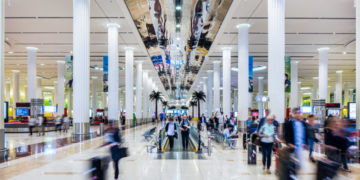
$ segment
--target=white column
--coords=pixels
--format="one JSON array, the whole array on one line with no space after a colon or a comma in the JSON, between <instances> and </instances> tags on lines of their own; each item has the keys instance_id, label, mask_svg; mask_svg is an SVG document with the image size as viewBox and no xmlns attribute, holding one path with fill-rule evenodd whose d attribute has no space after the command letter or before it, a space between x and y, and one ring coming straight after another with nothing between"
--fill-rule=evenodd
<instances>
[{"instance_id":1,"label":"white column","mask_svg":"<svg viewBox=\"0 0 360 180\"><path fill-rule=\"evenodd\" d=\"M208 76L207 83L207 99L206 97L207 103L207 116L211 117L213 110L213 84L214 80L213 76L213 72L212 70L208 70L207 72Z\"/></svg>"},{"instance_id":2,"label":"white column","mask_svg":"<svg viewBox=\"0 0 360 180\"><path fill-rule=\"evenodd\" d=\"M296 96L297 100L297 104L298 106L302 106L303 92L301 90L301 82L297 82L296 85L297 83L297 89L296 87L297 95ZM293 91L293 89L290 90ZM293 81L292 83L294 83Z\"/></svg>"},{"instance_id":3,"label":"white column","mask_svg":"<svg viewBox=\"0 0 360 180\"><path fill-rule=\"evenodd\" d=\"M290 96L291 94L290 101L290 107L293 108L297 107L299 106L298 97L299 92L298 91L299 87L298 89L298 61L292 61L291 64L291 91Z\"/></svg>"},{"instance_id":4,"label":"white column","mask_svg":"<svg viewBox=\"0 0 360 180\"><path fill-rule=\"evenodd\" d=\"M342 72L344 71L336 71L336 82L335 97L335 103L339 103L342 104L342 88L343 90L342 85L343 87L342 78Z\"/></svg>"},{"instance_id":5,"label":"white column","mask_svg":"<svg viewBox=\"0 0 360 180\"><path fill-rule=\"evenodd\" d=\"M249 24L241 24L237 26L238 30L238 96L237 94L238 101L237 99L238 106L237 104L238 110L237 108L238 113L237 117L238 121L246 121L248 117L248 109L250 97L249 90L249 50L248 43L249 45L248 38L248 30L250 26Z\"/></svg>"},{"instance_id":6,"label":"white column","mask_svg":"<svg viewBox=\"0 0 360 180\"><path fill-rule=\"evenodd\" d=\"M94 120L96 116L97 104L97 86L98 78L95 76L93 76L92 79L92 112L93 120Z\"/></svg>"},{"instance_id":7,"label":"white column","mask_svg":"<svg viewBox=\"0 0 360 180\"><path fill-rule=\"evenodd\" d=\"M28 64L27 65L27 79L28 91L27 89L28 102L31 102L31 98L32 99L36 98L36 91L37 93L36 86L36 73L37 75L36 66L36 53L38 49L34 47L27 47Z\"/></svg>"},{"instance_id":8,"label":"white column","mask_svg":"<svg viewBox=\"0 0 360 180\"><path fill-rule=\"evenodd\" d=\"M263 96L263 87L264 77L258 77L258 95L259 97ZM265 116L264 111L263 103L261 102L256 102L258 103L259 115L259 119L263 118Z\"/></svg>"},{"instance_id":9,"label":"white column","mask_svg":"<svg viewBox=\"0 0 360 180\"><path fill-rule=\"evenodd\" d=\"M42 77L36 77L36 98L41 99L42 99Z\"/></svg>"},{"instance_id":10,"label":"white column","mask_svg":"<svg viewBox=\"0 0 360 180\"><path fill-rule=\"evenodd\" d=\"M284 79L285 69L285 13L285 0L269 0L268 3L268 54L269 58L268 63L269 68L268 71L268 92L270 100L269 107L274 115L276 116L279 123L284 123L285 107L285 98L284 85L285 77Z\"/></svg>"},{"instance_id":11,"label":"white column","mask_svg":"<svg viewBox=\"0 0 360 180\"><path fill-rule=\"evenodd\" d=\"M230 48L227 47L222 49L223 53L223 80L222 78L223 86L223 108L224 116L226 116L230 117L231 107L231 48Z\"/></svg>"},{"instance_id":12,"label":"white column","mask_svg":"<svg viewBox=\"0 0 360 180\"><path fill-rule=\"evenodd\" d=\"M148 88L148 71L145 71L144 69L143 76L143 88L144 86L142 93L143 91L143 118L149 118L148 115L148 108L149 104L148 106L149 101L148 92L150 92L150 90Z\"/></svg>"},{"instance_id":13,"label":"white column","mask_svg":"<svg viewBox=\"0 0 360 180\"><path fill-rule=\"evenodd\" d=\"M318 48L319 56L319 95L319 99L325 99L327 102L327 97L328 91L327 93L328 87L328 54L329 48L320 48L319 50Z\"/></svg>"},{"instance_id":14,"label":"white column","mask_svg":"<svg viewBox=\"0 0 360 180\"><path fill-rule=\"evenodd\" d=\"M126 97L126 105L125 103L126 109L126 125L130 125L130 122L132 122L133 116L133 103L134 99L133 94L133 60L133 48L127 47L129 48L125 48L125 81L126 93L125 91Z\"/></svg>"},{"instance_id":15,"label":"white column","mask_svg":"<svg viewBox=\"0 0 360 180\"><path fill-rule=\"evenodd\" d=\"M206 97L204 102L201 102L201 112L200 117L203 113L206 117L207 113L207 106L206 99L207 99ZM207 92L207 88L208 89L207 85L206 81L207 83L207 77L203 77L203 83L202 90L206 96Z\"/></svg>"},{"instance_id":16,"label":"white column","mask_svg":"<svg viewBox=\"0 0 360 180\"><path fill-rule=\"evenodd\" d=\"M213 80L214 98L214 108L213 106L214 113L216 112L221 113L219 112L220 110L220 63L222 62L218 61L214 61L214 73Z\"/></svg>"},{"instance_id":17,"label":"white column","mask_svg":"<svg viewBox=\"0 0 360 180\"><path fill-rule=\"evenodd\" d=\"M14 70L12 71L13 73L13 80L12 78L13 82L13 107L15 107L17 102L19 102L20 94L20 71L18 70ZM15 112L14 110L14 114L15 116Z\"/></svg>"},{"instance_id":18,"label":"white column","mask_svg":"<svg viewBox=\"0 0 360 180\"><path fill-rule=\"evenodd\" d=\"M3 104L4 98L4 42L4 19L5 1L1 1L0 6L0 41L2 45L0 47L0 150L2 150L6 149L5 144L5 138L4 119L4 102Z\"/></svg>"},{"instance_id":19,"label":"white column","mask_svg":"<svg viewBox=\"0 0 360 180\"><path fill-rule=\"evenodd\" d=\"M109 72L108 77L108 96L110 100L109 102L108 100L108 119L112 121L119 121L119 106L118 97L119 91L118 93L119 85L119 79L118 46L118 30L120 26L117 24L108 24L108 56L109 64L108 68Z\"/></svg>"},{"instance_id":20,"label":"white column","mask_svg":"<svg viewBox=\"0 0 360 180\"><path fill-rule=\"evenodd\" d=\"M143 78L142 61L137 61L136 68L137 71L136 76L137 77L136 84L136 116L137 120L142 121L143 116L142 111L142 103L143 105L142 98L142 94Z\"/></svg>"},{"instance_id":21,"label":"white column","mask_svg":"<svg viewBox=\"0 0 360 180\"><path fill-rule=\"evenodd\" d=\"M54 81L54 85L53 96L53 103L52 101L53 105L56 105L58 103L57 90L58 86L57 83L58 85L57 81ZM65 100L65 97L64 98Z\"/></svg>"},{"instance_id":22,"label":"white column","mask_svg":"<svg viewBox=\"0 0 360 180\"><path fill-rule=\"evenodd\" d=\"M11 82L10 81L6 81L5 84L5 94L4 92L5 96L5 99L4 97L5 101L7 101L9 104L10 102L10 91L11 87L10 89L11 85Z\"/></svg>"},{"instance_id":23,"label":"white column","mask_svg":"<svg viewBox=\"0 0 360 180\"><path fill-rule=\"evenodd\" d=\"M89 70L90 62L89 56L90 54L90 50L89 45L90 39L90 0L73 0L73 53L74 57L73 70L73 111L74 133L77 135L85 135L89 134L89 102L90 68Z\"/></svg>"},{"instance_id":24,"label":"white column","mask_svg":"<svg viewBox=\"0 0 360 180\"><path fill-rule=\"evenodd\" d=\"M318 81L318 77L313 77L313 90L312 95L313 99L316 99L314 100L318 99L318 88L319 82Z\"/></svg>"},{"instance_id":25,"label":"white column","mask_svg":"<svg viewBox=\"0 0 360 180\"><path fill-rule=\"evenodd\" d=\"M360 0L357 0L355 1L356 5L356 51L355 49L356 55L356 95L356 105L357 103L356 110L356 118L357 116L356 124L356 128L359 129L360 129L360 120L358 120L360 117Z\"/></svg>"},{"instance_id":26,"label":"white column","mask_svg":"<svg viewBox=\"0 0 360 180\"><path fill-rule=\"evenodd\" d=\"M64 80L65 66L65 61L57 61L58 71L57 86L56 90L57 88L56 96L57 94L58 111L58 115L61 116L64 114L65 100L65 90L64 86L65 78Z\"/></svg>"}]
</instances>

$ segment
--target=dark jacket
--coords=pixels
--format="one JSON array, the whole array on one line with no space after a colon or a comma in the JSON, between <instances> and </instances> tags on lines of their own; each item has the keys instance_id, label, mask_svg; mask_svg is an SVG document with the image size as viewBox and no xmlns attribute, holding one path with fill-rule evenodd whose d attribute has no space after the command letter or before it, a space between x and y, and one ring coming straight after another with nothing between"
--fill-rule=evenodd
<instances>
[{"instance_id":1,"label":"dark jacket","mask_svg":"<svg viewBox=\"0 0 360 180\"><path fill-rule=\"evenodd\" d=\"M348 142L347 138L342 136L336 135L335 136L333 130L329 129L330 128L325 128L324 131L324 143L327 145L335 147L343 152L345 152L347 150L349 142Z\"/></svg>"},{"instance_id":2,"label":"dark jacket","mask_svg":"<svg viewBox=\"0 0 360 180\"><path fill-rule=\"evenodd\" d=\"M283 128L283 137L285 140L286 144L291 144L295 145L295 140L294 129L293 124L295 120L293 119L289 119L291 120L285 121ZM302 125L303 124L305 136L305 142L308 136L307 135L306 125L305 122L301 121ZM306 142L303 143L306 144Z\"/></svg>"},{"instance_id":3,"label":"dark jacket","mask_svg":"<svg viewBox=\"0 0 360 180\"><path fill-rule=\"evenodd\" d=\"M188 128L184 125L184 121L181 121L180 126L182 128L186 130L181 132L189 132L190 129ZM187 126L190 126L190 122L188 119L187 124L188 122Z\"/></svg>"},{"instance_id":4,"label":"dark jacket","mask_svg":"<svg viewBox=\"0 0 360 180\"><path fill-rule=\"evenodd\" d=\"M309 136L306 138L314 140L314 142L319 142L319 141L316 137L315 133L317 130L318 129L308 123L306 123L307 136Z\"/></svg>"},{"instance_id":5,"label":"dark jacket","mask_svg":"<svg viewBox=\"0 0 360 180\"><path fill-rule=\"evenodd\" d=\"M165 132L167 132L168 131L169 123L167 123L165 127ZM175 123L174 124L174 131L177 132L177 127Z\"/></svg>"}]
</instances>

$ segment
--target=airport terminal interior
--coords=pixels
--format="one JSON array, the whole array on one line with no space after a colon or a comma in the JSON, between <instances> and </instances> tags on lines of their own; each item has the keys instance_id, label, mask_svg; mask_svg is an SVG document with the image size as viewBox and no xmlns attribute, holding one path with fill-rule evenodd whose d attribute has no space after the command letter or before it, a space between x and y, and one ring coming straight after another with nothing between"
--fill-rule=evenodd
<instances>
[{"instance_id":1,"label":"airport terminal interior","mask_svg":"<svg viewBox=\"0 0 360 180\"><path fill-rule=\"evenodd\" d=\"M161 180L237 180L241 179L318 180L360 180L360 105L360 34L360 0L0 0L0 134L0 180Z\"/></svg>"}]
</instances>

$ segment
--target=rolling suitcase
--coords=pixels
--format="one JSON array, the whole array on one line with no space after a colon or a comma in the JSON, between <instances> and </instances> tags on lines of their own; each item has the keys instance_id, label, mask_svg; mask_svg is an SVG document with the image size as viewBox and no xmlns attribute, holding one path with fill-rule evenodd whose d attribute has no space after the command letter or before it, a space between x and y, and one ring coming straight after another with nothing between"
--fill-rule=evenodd
<instances>
[{"instance_id":1,"label":"rolling suitcase","mask_svg":"<svg viewBox=\"0 0 360 180\"><path fill-rule=\"evenodd\" d=\"M256 152L257 154L256 149L256 145L252 143L248 143L248 164L252 164L256 165Z\"/></svg>"},{"instance_id":2,"label":"rolling suitcase","mask_svg":"<svg viewBox=\"0 0 360 180\"><path fill-rule=\"evenodd\" d=\"M247 133L244 133L243 136L243 149L245 150L246 149L247 141Z\"/></svg>"},{"instance_id":3,"label":"rolling suitcase","mask_svg":"<svg viewBox=\"0 0 360 180\"><path fill-rule=\"evenodd\" d=\"M102 157L104 158L99 157L95 157L90 160L91 162L91 167L90 172L91 170L90 179L93 180L105 180L106 178L106 173L110 159L109 157Z\"/></svg>"},{"instance_id":4,"label":"rolling suitcase","mask_svg":"<svg viewBox=\"0 0 360 180\"><path fill-rule=\"evenodd\" d=\"M337 170L339 169L340 165L340 164L333 161L329 161L319 160L317 164L317 180L322 180L333 179L337 174Z\"/></svg>"}]
</instances>

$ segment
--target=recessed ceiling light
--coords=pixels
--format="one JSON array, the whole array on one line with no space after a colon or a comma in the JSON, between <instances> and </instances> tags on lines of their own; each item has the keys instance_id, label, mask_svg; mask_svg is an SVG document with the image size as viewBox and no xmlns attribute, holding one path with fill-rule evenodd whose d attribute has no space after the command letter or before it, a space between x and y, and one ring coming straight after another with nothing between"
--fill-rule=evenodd
<instances>
[{"instance_id":1,"label":"recessed ceiling light","mask_svg":"<svg viewBox=\"0 0 360 180\"><path fill-rule=\"evenodd\" d=\"M346 55L348 53L345 51L343 51L343 55Z\"/></svg>"},{"instance_id":2,"label":"recessed ceiling light","mask_svg":"<svg viewBox=\"0 0 360 180\"><path fill-rule=\"evenodd\" d=\"M73 51L70 51L70 54L73 54Z\"/></svg>"},{"instance_id":3,"label":"recessed ceiling light","mask_svg":"<svg viewBox=\"0 0 360 180\"><path fill-rule=\"evenodd\" d=\"M302 87L299 89L304 90L309 90L311 88L309 87Z\"/></svg>"},{"instance_id":4,"label":"recessed ceiling light","mask_svg":"<svg viewBox=\"0 0 360 180\"><path fill-rule=\"evenodd\" d=\"M15 64L18 66L20 66L20 64Z\"/></svg>"},{"instance_id":5,"label":"recessed ceiling light","mask_svg":"<svg viewBox=\"0 0 360 180\"><path fill-rule=\"evenodd\" d=\"M178 24L176 26L177 28L181 28L179 27L182 25Z\"/></svg>"},{"instance_id":6,"label":"recessed ceiling light","mask_svg":"<svg viewBox=\"0 0 360 180\"><path fill-rule=\"evenodd\" d=\"M46 64L40 64L40 66L44 66Z\"/></svg>"},{"instance_id":7,"label":"recessed ceiling light","mask_svg":"<svg viewBox=\"0 0 360 180\"><path fill-rule=\"evenodd\" d=\"M181 10L181 6L179 4L177 7L176 5L176 10Z\"/></svg>"},{"instance_id":8,"label":"recessed ceiling light","mask_svg":"<svg viewBox=\"0 0 360 180\"><path fill-rule=\"evenodd\" d=\"M9 51L8 54L13 54L15 52Z\"/></svg>"},{"instance_id":9,"label":"recessed ceiling light","mask_svg":"<svg viewBox=\"0 0 360 180\"><path fill-rule=\"evenodd\" d=\"M178 37L175 39L179 41L181 39Z\"/></svg>"}]
</instances>

